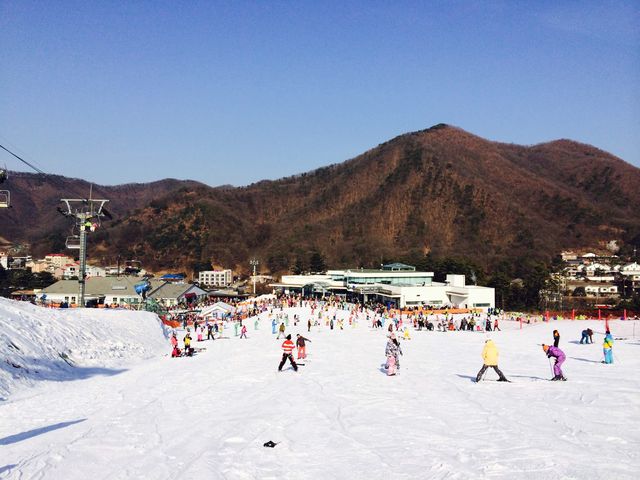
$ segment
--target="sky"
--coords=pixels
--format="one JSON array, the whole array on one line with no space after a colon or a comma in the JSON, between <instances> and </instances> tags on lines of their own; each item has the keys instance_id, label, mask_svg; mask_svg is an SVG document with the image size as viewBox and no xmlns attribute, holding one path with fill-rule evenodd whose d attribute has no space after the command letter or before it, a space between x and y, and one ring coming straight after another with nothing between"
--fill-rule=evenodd
<instances>
[{"instance_id":1,"label":"sky","mask_svg":"<svg viewBox=\"0 0 640 480\"><path fill-rule=\"evenodd\" d=\"M330 1L57 1L0 0L0 143L45 171L107 185L173 178L198 180L210 185L239 185L296 174L352 158L398 135L446 122L490 140L528 145L563 138L589 143L640 167L640 2L636 1ZM5 152L0 152L0 165L13 170L30 170Z\"/></svg>"}]
</instances>

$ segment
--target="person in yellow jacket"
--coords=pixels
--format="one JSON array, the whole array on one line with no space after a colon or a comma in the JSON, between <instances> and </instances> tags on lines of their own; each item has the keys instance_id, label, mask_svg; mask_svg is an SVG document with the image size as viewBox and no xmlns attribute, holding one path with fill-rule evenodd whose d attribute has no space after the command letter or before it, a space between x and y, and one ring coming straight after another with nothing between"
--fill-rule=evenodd
<instances>
[{"instance_id":1,"label":"person in yellow jacket","mask_svg":"<svg viewBox=\"0 0 640 480\"><path fill-rule=\"evenodd\" d=\"M493 368L499 377L498 381L507 382L509 381L504 375L498 367L498 359L499 353L497 347L491 339L487 339L482 354L483 361L483 365L481 369L478 373L476 377L476 382L479 382L485 372L489 367Z\"/></svg>"}]
</instances>

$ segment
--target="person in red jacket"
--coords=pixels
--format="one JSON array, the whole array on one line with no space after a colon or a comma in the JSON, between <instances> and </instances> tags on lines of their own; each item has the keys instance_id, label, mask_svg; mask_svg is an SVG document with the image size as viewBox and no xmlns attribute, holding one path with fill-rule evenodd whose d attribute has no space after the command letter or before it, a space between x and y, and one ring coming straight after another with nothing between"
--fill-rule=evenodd
<instances>
[{"instance_id":1,"label":"person in red jacket","mask_svg":"<svg viewBox=\"0 0 640 480\"><path fill-rule=\"evenodd\" d=\"M293 358L292 352L296 345L291 341L291 334L288 334L285 340L282 345L283 353L282 359L278 367L278 371L282 371L282 368L288 358L294 370L297 371L298 367Z\"/></svg>"}]
</instances>

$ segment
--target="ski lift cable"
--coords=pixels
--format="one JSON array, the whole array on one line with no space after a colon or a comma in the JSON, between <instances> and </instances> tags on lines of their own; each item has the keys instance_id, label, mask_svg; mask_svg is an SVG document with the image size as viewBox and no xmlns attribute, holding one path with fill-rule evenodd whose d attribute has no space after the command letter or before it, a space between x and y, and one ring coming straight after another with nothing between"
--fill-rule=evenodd
<instances>
[{"instance_id":1,"label":"ski lift cable","mask_svg":"<svg viewBox=\"0 0 640 480\"><path fill-rule=\"evenodd\" d=\"M41 174L45 174L45 172L35 166L22 158L1 144L0 143L0 148L1 148L19 160L25 164L30 167L38 173Z\"/></svg>"}]
</instances>

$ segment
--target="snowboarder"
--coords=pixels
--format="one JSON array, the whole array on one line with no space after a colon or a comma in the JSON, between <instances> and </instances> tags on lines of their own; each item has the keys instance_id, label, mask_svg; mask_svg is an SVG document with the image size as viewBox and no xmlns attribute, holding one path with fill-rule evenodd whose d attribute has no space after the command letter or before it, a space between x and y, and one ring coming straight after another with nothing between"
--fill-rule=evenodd
<instances>
[{"instance_id":1,"label":"snowboarder","mask_svg":"<svg viewBox=\"0 0 640 480\"><path fill-rule=\"evenodd\" d=\"M302 359L306 359L306 341L311 342L311 340L298 334L297 335L296 345L297 349L297 358L298 360Z\"/></svg>"},{"instance_id":2,"label":"snowboarder","mask_svg":"<svg viewBox=\"0 0 640 480\"><path fill-rule=\"evenodd\" d=\"M240 339L244 338L247 339L247 329L245 325L243 324L241 329L240 338Z\"/></svg>"},{"instance_id":3,"label":"snowboarder","mask_svg":"<svg viewBox=\"0 0 640 480\"><path fill-rule=\"evenodd\" d=\"M552 345L556 348L558 348L559 347L560 335L557 329L553 331L554 345Z\"/></svg>"},{"instance_id":4,"label":"snowboarder","mask_svg":"<svg viewBox=\"0 0 640 480\"><path fill-rule=\"evenodd\" d=\"M613 364L613 358L612 349L614 342L614 340L609 330L607 330L603 344L604 361L603 363L609 364Z\"/></svg>"},{"instance_id":5,"label":"snowboarder","mask_svg":"<svg viewBox=\"0 0 640 480\"><path fill-rule=\"evenodd\" d=\"M403 354L401 349L400 344L396 337L395 333L392 332L389 336L389 339L385 348L385 354L387 361L385 368L387 367L388 375L394 374L396 369L400 368L399 360L399 356ZM393 373L389 373L390 358L393 358Z\"/></svg>"},{"instance_id":6,"label":"snowboarder","mask_svg":"<svg viewBox=\"0 0 640 480\"><path fill-rule=\"evenodd\" d=\"M291 340L291 334L288 334L285 340L282 345L283 355L280 363L278 367L278 371L282 371L282 368L288 358L295 372L299 369L293 358L292 352L295 347L294 343Z\"/></svg>"},{"instance_id":7,"label":"snowboarder","mask_svg":"<svg viewBox=\"0 0 640 480\"><path fill-rule=\"evenodd\" d=\"M555 357L555 362L553 367L554 377L550 380L555 381L565 381L566 379L563 374L561 367L564 362L566 358L564 352L557 347L543 344L542 347L548 358Z\"/></svg>"},{"instance_id":8,"label":"snowboarder","mask_svg":"<svg viewBox=\"0 0 640 480\"><path fill-rule=\"evenodd\" d=\"M508 382L507 378L504 375L498 367L498 359L499 353L497 347L494 342L490 339L485 341L485 345L482 352L483 365L476 377L476 382L479 382L485 372L489 367L493 368L499 377L498 381L504 382Z\"/></svg>"}]
</instances>

